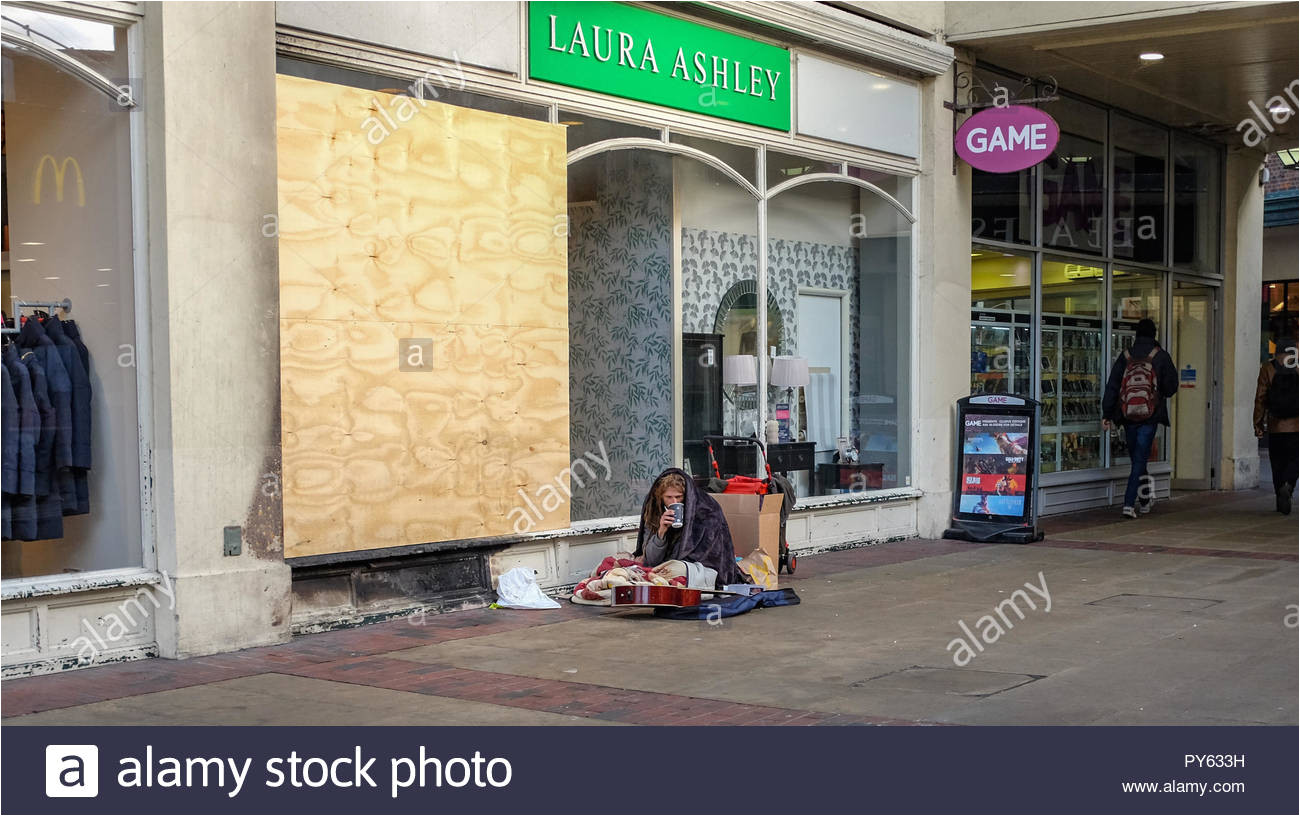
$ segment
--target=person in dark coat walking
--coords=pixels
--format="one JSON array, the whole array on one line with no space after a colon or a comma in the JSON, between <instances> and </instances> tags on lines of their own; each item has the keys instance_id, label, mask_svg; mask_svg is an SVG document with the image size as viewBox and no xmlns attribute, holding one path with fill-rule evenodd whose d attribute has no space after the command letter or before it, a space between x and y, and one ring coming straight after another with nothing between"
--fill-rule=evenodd
<instances>
[{"instance_id":1,"label":"person in dark coat walking","mask_svg":"<svg viewBox=\"0 0 1300 816\"><path fill-rule=\"evenodd\" d=\"M1256 437L1263 438L1266 433L1277 512L1290 515L1292 507L1292 498L1297 482L1300 421L1297 417L1297 388L1296 341L1290 337L1277 338L1274 358L1262 363L1258 377L1254 405L1253 420Z\"/></svg>"},{"instance_id":2,"label":"person in dark coat walking","mask_svg":"<svg viewBox=\"0 0 1300 816\"><path fill-rule=\"evenodd\" d=\"M1152 445L1160 425L1170 426L1167 399L1178 392L1178 370L1171 357L1156 341L1156 323L1145 317L1137 325L1135 342L1131 349L1119 355L1112 366L1103 397L1102 411L1104 428L1123 427L1130 459L1130 470L1122 512L1125 517L1136 518L1137 514L1150 512L1154 505L1154 491L1148 487L1139 503L1139 489L1149 477L1147 467ZM1130 362L1149 362L1154 370L1154 410L1145 418L1126 417L1127 407L1123 401L1124 376Z\"/></svg>"}]
</instances>

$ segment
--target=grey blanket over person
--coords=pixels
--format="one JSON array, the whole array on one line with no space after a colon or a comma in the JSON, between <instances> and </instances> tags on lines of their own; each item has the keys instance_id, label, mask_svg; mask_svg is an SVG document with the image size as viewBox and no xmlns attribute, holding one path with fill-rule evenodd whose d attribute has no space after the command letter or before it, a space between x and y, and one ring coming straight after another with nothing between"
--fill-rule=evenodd
<instances>
[{"instance_id":1,"label":"grey blanket over person","mask_svg":"<svg viewBox=\"0 0 1300 816\"><path fill-rule=\"evenodd\" d=\"M685 514L683 528L669 530L663 542L662 559L698 563L717 572L715 589L727 584L751 583L750 578L737 566L731 534L721 507L712 496L697 487L691 476L677 468L669 468L659 476L674 473L682 477L686 485L684 500ZM649 492L642 507L641 522L634 555L646 558L646 565L651 567L647 545L658 542L656 530L648 529L643 519L655 498Z\"/></svg>"}]
</instances>

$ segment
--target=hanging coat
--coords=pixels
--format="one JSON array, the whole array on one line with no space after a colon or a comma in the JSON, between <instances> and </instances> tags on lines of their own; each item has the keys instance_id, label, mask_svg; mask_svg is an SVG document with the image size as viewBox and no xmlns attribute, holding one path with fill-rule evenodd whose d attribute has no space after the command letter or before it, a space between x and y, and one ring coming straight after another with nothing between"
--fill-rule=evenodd
<instances>
[{"instance_id":1,"label":"hanging coat","mask_svg":"<svg viewBox=\"0 0 1300 816\"><path fill-rule=\"evenodd\" d=\"M6 540L12 538L11 509L11 494L16 490L18 479L18 413L17 400L10 383L7 369L0 364L0 398L3 408L0 429L3 435L3 443L0 450L3 456L3 475L0 479L0 485L3 489L2 502L2 515L0 515L0 537Z\"/></svg>"},{"instance_id":2,"label":"hanging coat","mask_svg":"<svg viewBox=\"0 0 1300 816\"><path fill-rule=\"evenodd\" d=\"M0 366L0 377L4 382L0 391L3 401L3 442L2 450L3 458L3 470L0 476L0 489L7 494L16 493L18 489L18 471L19 423L17 399L6 367Z\"/></svg>"},{"instance_id":3,"label":"hanging coat","mask_svg":"<svg viewBox=\"0 0 1300 816\"><path fill-rule=\"evenodd\" d=\"M32 392L30 378L12 343L3 350L3 363L17 401L19 438L18 445L18 481L16 494L35 496L35 449L40 430L40 416Z\"/></svg>"},{"instance_id":4,"label":"hanging coat","mask_svg":"<svg viewBox=\"0 0 1300 816\"><path fill-rule=\"evenodd\" d=\"M54 451L57 419L55 410L50 398L47 379L34 351L25 349L20 356L31 378L33 395L41 416L42 426L36 449L37 538L41 540L63 538L62 505L62 494L57 488L56 475L58 470L54 463Z\"/></svg>"},{"instance_id":5,"label":"hanging coat","mask_svg":"<svg viewBox=\"0 0 1300 816\"><path fill-rule=\"evenodd\" d=\"M87 471L91 465L92 454L91 437L91 392L88 373L83 364L76 344L64 330L62 321L56 316L51 316L43 324L48 337L54 342L72 383L73 459L71 470L60 473L60 485L64 498L63 515L85 514L89 512Z\"/></svg>"},{"instance_id":6,"label":"hanging coat","mask_svg":"<svg viewBox=\"0 0 1300 816\"><path fill-rule=\"evenodd\" d=\"M17 491L10 500L12 537L21 540L35 540L37 535L37 502L35 493L36 443L40 433L40 418L27 370L20 360L14 346L10 345L3 351L3 365L17 401L19 438L18 451L18 478Z\"/></svg>"},{"instance_id":7,"label":"hanging coat","mask_svg":"<svg viewBox=\"0 0 1300 816\"><path fill-rule=\"evenodd\" d=\"M88 349L82 339L79 328L74 320L65 320L63 323L63 329L67 336L73 341L77 348L78 353L89 378L91 374L90 361Z\"/></svg>"},{"instance_id":8,"label":"hanging coat","mask_svg":"<svg viewBox=\"0 0 1300 816\"><path fill-rule=\"evenodd\" d=\"M72 467L90 469L92 456L91 435L91 391L88 373L83 363L76 344L64 330L62 321L55 315L44 321L43 327L48 337L54 342L71 382L72 396Z\"/></svg>"},{"instance_id":9,"label":"hanging coat","mask_svg":"<svg viewBox=\"0 0 1300 816\"><path fill-rule=\"evenodd\" d=\"M55 432L51 474L52 484L51 493L61 496L66 510L75 512L77 500L75 486L70 470L73 460L73 430L72 383L57 347L47 335L41 323L34 319L27 319L23 325L18 338L19 347L32 350L45 374L49 396L55 412Z\"/></svg>"},{"instance_id":10,"label":"hanging coat","mask_svg":"<svg viewBox=\"0 0 1300 816\"><path fill-rule=\"evenodd\" d=\"M86 397L89 406L93 401L93 373L90 366L90 357L88 349L83 341L77 324L72 320L64 320L61 325L67 337L73 341L87 376ZM89 513L90 508L88 467L84 470L74 470L74 474L78 514ZM93 449L93 425L89 418L87 424L87 434Z\"/></svg>"}]
</instances>

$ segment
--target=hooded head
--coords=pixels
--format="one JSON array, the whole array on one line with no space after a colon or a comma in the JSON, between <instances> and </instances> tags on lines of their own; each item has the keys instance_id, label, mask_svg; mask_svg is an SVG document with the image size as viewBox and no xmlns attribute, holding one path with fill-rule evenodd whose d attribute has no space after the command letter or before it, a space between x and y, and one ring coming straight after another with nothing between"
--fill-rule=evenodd
<instances>
[{"instance_id":1,"label":"hooded head","mask_svg":"<svg viewBox=\"0 0 1300 816\"><path fill-rule=\"evenodd\" d=\"M1289 360L1294 360L1296 353L1296 340L1294 337L1285 336L1275 339L1275 358L1282 362Z\"/></svg>"}]
</instances>

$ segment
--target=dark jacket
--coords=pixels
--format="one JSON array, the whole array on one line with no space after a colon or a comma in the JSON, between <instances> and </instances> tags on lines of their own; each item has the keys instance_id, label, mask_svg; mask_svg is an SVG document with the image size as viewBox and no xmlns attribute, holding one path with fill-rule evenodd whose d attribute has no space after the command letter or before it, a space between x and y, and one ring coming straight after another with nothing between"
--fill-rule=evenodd
<instances>
[{"instance_id":1,"label":"dark jacket","mask_svg":"<svg viewBox=\"0 0 1300 816\"><path fill-rule=\"evenodd\" d=\"M3 351L3 365L17 401L18 411L18 481L16 493L35 497L36 444L40 434L40 415L32 391L31 382L26 368L22 363L14 346L9 344Z\"/></svg>"},{"instance_id":2,"label":"dark jacket","mask_svg":"<svg viewBox=\"0 0 1300 816\"><path fill-rule=\"evenodd\" d=\"M89 354L88 349L83 341L77 324L72 320L63 321L63 328L66 334L75 344L80 358L89 378L91 372Z\"/></svg>"},{"instance_id":3,"label":"dark jacket","mask_svg":"<svg viewBox=\"0 0 1300 816\"><path fill-rule=\"evenodd\" d=\"M91 390L88 372L84 365L77 345L64 330L61 320L56 316L51 316L42 324L47 336L54 342L71 382L72 394L72 467L90 469L92 458L91 431Z\"/></svg>"},{"instance_id":4,"label":"dark jacket","mask_svg":"<svg viewBox=\"0 0 1300 816\"><path fill-rule=\"evenodd\" d=\"M60 474L66 473L67 469L60 470L54 463L54 452L57 419L54 407L51 401L45 372L33 350L24 350L20 356L31 377L33 394L42 418L41 434L37 441L36 504L36 529L35 538L41 540L63 538L63 499Z\"/></svg>"},{"instance_id":5,"label":"dark jacket","mask_svg":"<svg viewBox=\"0 0 1300 816\"><path fill-rule=\"evenodd\" d=\"M30 318L24 324L19 336L18 344L22 348L31 350L45 373L49 397L54 409L56 420L55 427L54 462L56 468L69 467L73 462L72 445L73 414L72 403L72 383L55 344L47 335L39 321Z\"/></svg>"},{"instance_id":6,"label":"dark jacket","mask_svg":"<svg viewBox=\"0 0 1300 816\"><path fill-rule=\"evenodd\" d=\"M25 350L19 355L31 380L33 394L41 420L41 428L36 447L36 496L44 496L49 494L55 469L53 459L57 420L55 409L50 399L49 388L44 369L40 364L33 350Z\"/></svg>"},{"instance_id":7,"label":"dark jacket","mask_svg":"<svg viewBox=\"0 0 1300 816\"><path fill-rule=\"evenodd\" d=\"M17 398L11 383L7 368L0 366L0 396L3 400L2 432L3 436L2 452L3 458L3 470L0 479L0 489L9 494L18 492L18 474L19 422Z\"/></svg>"},{"instance_id":8,"label":"dark jacket","mask_svg":"<svg viewBox=\"0 0 1300 816\"><path fill-rule=\"evenodd\" d=\"M1115 359L1105 389L1102 406L1103 417L1120 426L1126 424L1119 401L1119 395L1124 372L1129 359L1146 357L1153 349L1159 349L1153 358L1158 394L1155 416L1147 422L1158 422L1167 426L1170 424L1167 403L1167 399L1177 393L1179 382L1178 370L1170 355L1160 347L1152 338L1140 338L1136 340L1127 357L1122 353Z\"/></svg>"},{"instance_id":9,"label":"dark jacket","mask_svg":"<svg viewBox=\"0 0 1300 816\"><path fill-rule=\"evenodd\" d=\"M1271 359L1262 364L1257 379L1257 385L1254 402L1253 424L1257 433L1295 433L1300 430L1300 420L1296 417L1275 417L1268 409L1268 393L1273 381L1278 374L1277 365L1286 365L1283 359ZM1279 358L1284 356L1279 354Z\"/></svg>"},{"instance_id":10,"label":"dark jacket","mask_svg":"<svg viewBox=\"0 0 1300 816\"><path fill-rule=\"evenodd\" d=\"M37 499L35 493L36 455L36 444L40 434L40 416L33 394L29 376L14 347L10 345L3 352L3 365L17 401L18 411L18 492L10 497L11 533L13 538L21 540L35 540L37 536Z\"/></svg>"}]
</instances>

